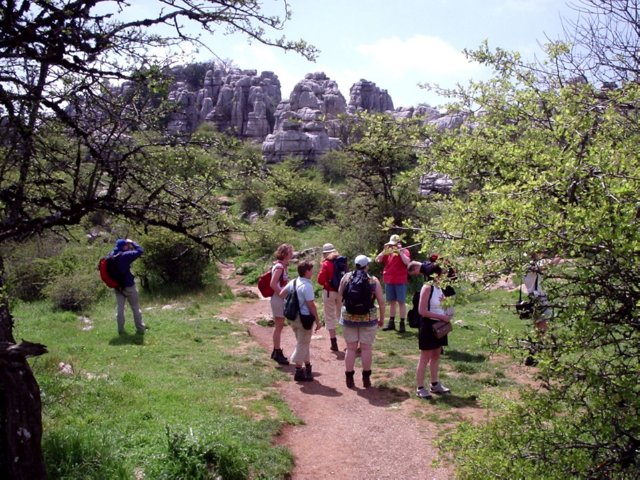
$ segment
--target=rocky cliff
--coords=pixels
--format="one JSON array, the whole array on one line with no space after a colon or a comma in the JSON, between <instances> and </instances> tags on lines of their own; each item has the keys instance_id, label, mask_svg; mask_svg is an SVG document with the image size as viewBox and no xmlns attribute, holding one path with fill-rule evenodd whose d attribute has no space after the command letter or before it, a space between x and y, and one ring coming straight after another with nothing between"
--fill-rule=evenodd
<instances>
[{"instance_id":1,"label":"rocky cliff","mask_svg":"<svg viewBox=\"0 0 640 480\"><path fill-rule=\"evenodd\" d=\"M256 70L226 69L221 67L200 65L200 69L187 66L174 69L172 73L176 80L171 89L169 97L177 106L169 120L168 129L171 134L191 134L204 122L212 123L218 131L225 131L261 144L263 153L268 162L278 162L289 156L301 158L310 164L329 150L342 148L339 133L341 125L340 116L362 110L372 112L387 112L398 119L421 117L425 123L434 123L440 128L454 128L460 126L464 119L456 115L444 115L436 109L426 106L394 109L393 101L389 93L372 82L362 79L351 86L349 102L341 93L338 84L322 72L307 74L304 79L297 83L287 100L282 100L280 81L276 74L268 71L258 74Z\"/></svg>"}]
</instances>

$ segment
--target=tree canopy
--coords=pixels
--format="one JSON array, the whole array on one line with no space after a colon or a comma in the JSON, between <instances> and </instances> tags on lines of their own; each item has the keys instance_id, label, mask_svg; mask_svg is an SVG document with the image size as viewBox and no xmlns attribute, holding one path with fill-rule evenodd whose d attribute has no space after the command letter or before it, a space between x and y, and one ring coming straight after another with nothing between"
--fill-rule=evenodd
<instances>
[{"instance_id":1,"label":"tree canopy","mask_svg":"<svg viewBox=\"0 0 640 480\"><path fill-rule=\"evenodd\" d=\"M171 52L185 45L203 45L200 34L238 32L253 41L297 52L313 60L316 50L305 42L272 37L289 18L289 3L282 1L283 17L264 15L258 0L156 0L145 10L136 3L122 0L11 0L0 5L0 241L23 239L44 231L74 225L91 212L104 211L146 225L163 226L209 247L229 233L230 222L219 203L217 189L230 183L232 172L255 169L255 158L236 155L238 144L216 134L197 137L180 151L166 152L175 140L161 134L163 115L173 107L164 100L168 85L164 73L171 64ZM6 290L2 288L0 315L0 476L11 478L46 478L40 450L41 431L39 390L25 358L46 350L26 343L16 347ZM3 262L0 256L0 289L4 284ZM19 439L16 432L29 431L28 439Z\"/></svg>"},{"instance_id":2,"label":"tree canopy","mask_svg":"<svg viewBox=\"0 0 640 480\"><path fill-rule=\"evenodd\" d=\"M636 478L640 467L640 388L637 381L640 370L640 204L637 197L640 186L638 111L640 91L636 82L622 81L616 86L587 82L573 70L557 70L559 55L567 53L562 43L548 45L549 59L543 64L523 65L518 54L484 47L469 53L472 58L495 68L491 81L474 83L457 91L458 107L475 114L469 128L442 134L423 155L423 163L456 179L457 195L443 204L443 213L422 233L427 238L450 238L445 254L466 260L467 267L488 281L511 272L519 283L532 254L549 258L558 254L567 261L548 270L544 283L555 312L548 332L537 339L538 385L505 407L506 413L478 430L463 429L453 438L462 478L476 478L479 471L489 478ZM590 39L595 42L610 42L606 36Z\"/></svg>"}]
</instances>

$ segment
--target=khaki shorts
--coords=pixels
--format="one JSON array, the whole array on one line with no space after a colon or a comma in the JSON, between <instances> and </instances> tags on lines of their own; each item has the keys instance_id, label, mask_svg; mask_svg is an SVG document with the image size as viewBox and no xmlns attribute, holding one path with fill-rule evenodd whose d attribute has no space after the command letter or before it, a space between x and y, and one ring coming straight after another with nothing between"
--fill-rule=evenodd
<instances>
[{"instance_id":1,"label":"khaki shorts","mask_svg":"<svg viewBox=\"0 0 640 480\"><path fill-rule=\"evenodd\" d=\"M277 318L284 318L284 300L275 293L271 298L270 303L272 311L272 315Z\"/></svg>"},{"instance_id":2,"label":"khaki shorts","mask_svg":"<svg viewBox=\"0 0 640 480\"><path fill-rule=\"evenodd\" d=\"M343 335L346 343L354 343L358 342L362 344L370 345L374 344L378 328L377 324L373 326L361 327L353 327L343 326Z\"/></svg>"}]
</instances>

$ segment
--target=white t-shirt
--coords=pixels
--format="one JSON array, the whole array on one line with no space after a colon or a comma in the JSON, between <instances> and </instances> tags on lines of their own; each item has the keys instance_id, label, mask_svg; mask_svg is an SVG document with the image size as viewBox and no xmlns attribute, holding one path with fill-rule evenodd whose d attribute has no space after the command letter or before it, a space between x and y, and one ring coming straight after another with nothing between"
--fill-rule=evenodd
<instances>
[{"instance_id":1,"label":"white t-shirt","mask_svg":"<svg viewBox=\"0 0 640 480\"><path fill-rule=\"evenodd\" d=\"M302 277L298 277L294 280L290 280L284 288L287 293L292 289L295 280L298 297L300 308L300 313L304 315L310 315L310 311L306 301L313 301L315 297L314 296L314 291L313 286L310 280L306 278Z\"/></svg>"}]
</instances>

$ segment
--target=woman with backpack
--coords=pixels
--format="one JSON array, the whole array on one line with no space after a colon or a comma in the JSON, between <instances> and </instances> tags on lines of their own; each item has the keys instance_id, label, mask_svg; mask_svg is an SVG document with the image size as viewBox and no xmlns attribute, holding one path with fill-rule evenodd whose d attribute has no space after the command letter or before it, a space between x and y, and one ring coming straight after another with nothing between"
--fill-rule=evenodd
<instances>
[{"instance_id":1,"label":"woman with backpack","mask_svg":"<svg viewBox=\"0 0 640 480\"><path fill-rule=\"evenodd\" d=\"M291 358L295 366L294 381L313 381L312 368L310 361L310 344L313 333L321 328L314 297L314 289L311 282L313 263L307 260L303 260L297 265L298 277L287 284L281 291L279 295L283 297L292 295L292 302L285 307L285 314L290 320L290 325L296 337L296 346ZM294 309L290 308L292 304Z\"/></svg>"},{"instance_id":2,"label":"woman with backpack","mask_svg":"<svg viewBox=\"0 0 640 480\"><path fill-rule=\"evenodd\" d=\"M451 392L439 380L439 371L440 359L443 347L448 345L447 335L438 339L433 330L433 325L439 321L451 322L452 315L447 313L444 307L445 295L441 287L441 282L445 280L441 265L434 265L431 274L432 282L424 284L421 290L418 310L420 315L419 342L420 356L416 373L416 395L423 399L430 399L433 393L442 394ZM427 364L429 364L431 384L429 389L425 388L424 383Z\"/></svg>"},{"instance_id":3,"label":"woman with backpack","mask_svg":"<svg viewBox=\"0 0 640 480\"><path fill-rule=\"evenodd\" d=\"M323 301L323 307L325 326L330 334L330 350L335 351L339 351L336 335L336 326L342 305L341 298L338 293L339 284L342 277L346 270L346 259L340 256L338 252L331 243L325 243L322 248L322 254L323 260L317 278L318 283L323 287L322 297Z\"/></svg>"},{"instance_id":4,"label":"woman with backpack","mask_svg":"<svg viewBox=\"0 0 640 480\"><path fill-rule=\"evenodd\" d=\"M289 365L289 361L284 355L281 348L281 336L285 321L284 312L284 301L280 294L283 287L287 285L288 281L288 265L293 255L293 246L283 242L276 250L275 254L276 260L273 265L271 271L271 279L270 286L274 293L270 299L270 303L274 320L273 344L272 359L281 365Z\"/></svg>"},{"instance_id":5,"label":"woman with backpack","mask_svg":"<svg viewBox=\"0 0 640 480\"><path fill-rule=\"evenodd\" d=\"M381 285L377 278L368 274L368 266L370 259L364 255L358 255L355 259L355 270L344 275L339 286L339 294L344 304L339 324L343 325L343 334L347 347L345 355L345 368L346 384L348 388L355 388L354 370L357 348L361 349L362 375L363 387L369 388L371 384L372 349L378 328L383 326L385 309L385 304ZM374 299L378 301L378 309L375 308Z\"/></svg>"}]
</instances>

